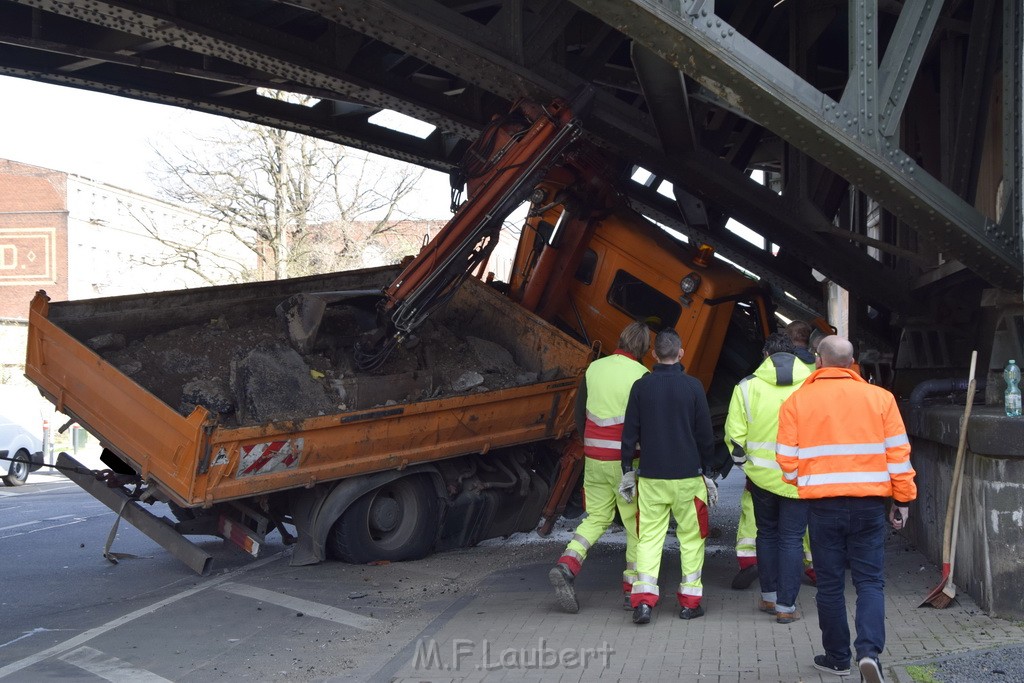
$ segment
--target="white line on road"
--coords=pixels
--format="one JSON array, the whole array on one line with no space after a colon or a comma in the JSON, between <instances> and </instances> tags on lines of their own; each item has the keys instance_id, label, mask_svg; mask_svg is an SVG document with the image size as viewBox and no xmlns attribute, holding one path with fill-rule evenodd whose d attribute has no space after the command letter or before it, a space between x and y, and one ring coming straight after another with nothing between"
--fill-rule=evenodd
<instances>
[{"instance_id":1,"label":"white line on road","mask_svg":"<svg viewBox=\"0 0 1024 683\"><path fill-rule=\"evenodd\" d=\"M21 640L44 632L48 632L55 629L50 629L38 627L24 633L20 636L0 645L0 649L1 648L5 647Z\"/></svg>"},{"instance_id":2,"label":"white line on road","mask_svg":"<svg viewBox=\"0 0 1024 683\"><path fill-rule=\"evenodd\" d=\"M172 683L168 680L147 670L138 668L116 657L108 655L99 650L87 646L83 646L60 657L59 659L113 683Z\"/></svg>"},{"instance_id":3,"label":"white line on road","mask_svg":"<svg viewBox=\"0 0 1024 683\"><path fill-rule=\"evenodd\" d=\"M238 575L263 566L281 558L285 552L281 552L272 556L259 560L179 593L84 632L52 647L0 668L0 678L3 678L49 658L66 652L110 631L156 611L164 607L225 582Z\"/></svg>"},{"instance_id":4,"label":"white line on road","mask_svg":"<svg viewBox=\"0 0 1024 683\"><path fill-rule=\"evenodd\" d=\"M46 518L43 520L37 520L1 527L0 526L0 531L3 531L16 528L38 524L44 521L55 521L74 517L74 515L63 515L54 517Z\"/></svg>"},{"instance_id":5,"label":"white line on road","mask_svg":"<svg viewBox=\"0 0 1024 683\"><path fill-rule=\"evenodd\" d=\"M380 623L377 619L367 617L335 607L290 596L281 593L247 585L228 582L217 587L220 590L302 612L307 615L327 620L365 630L371 630Z\"/></svg>"},{"instance_id":6,"label":"white line on road","mask_svg":"<svg viewBox=\"0 0 1024 683\"><path fill-rule=\"evenodd\" d=\"M78 524L87 521L88 518L84 517L75 517L72 521L34 529L27 531L13 533L4 536L0 536L0 540L3 540L15 537L63 527Z\"/></svg>"}]
</instances>

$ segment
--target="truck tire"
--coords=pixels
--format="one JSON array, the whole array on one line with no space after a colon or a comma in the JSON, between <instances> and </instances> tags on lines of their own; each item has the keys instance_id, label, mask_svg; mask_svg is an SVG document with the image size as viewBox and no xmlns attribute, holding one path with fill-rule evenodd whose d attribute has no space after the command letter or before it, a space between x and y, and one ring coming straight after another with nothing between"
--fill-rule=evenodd
<instances>
[{"instance_id":1,"label":"truck tire","mask_svg":"<svg viewBox=\"0 0 1024 683\"><path fill-rule=\"evenodd\" d=\"M408 476L389 482L365 494L352 504L333 525L328 536L327 549L330 556L350 563L363 564L377 560L398 561L419 559L429 554L433 548L437 534L439 499L432 483L427 476Z\"/></svg>"},{"instance_id":2,"label":"truck tire","mask_svg":"<svg viewBox=\"0 0 1024 683\"><path fill-rule=\"evenodd\" d=\"M17 451L10 463L9 473L2 477L5 485L13 487L22 485L26 483L30 469L29 453L23 449Z\"/></svg>"}]
</instances>

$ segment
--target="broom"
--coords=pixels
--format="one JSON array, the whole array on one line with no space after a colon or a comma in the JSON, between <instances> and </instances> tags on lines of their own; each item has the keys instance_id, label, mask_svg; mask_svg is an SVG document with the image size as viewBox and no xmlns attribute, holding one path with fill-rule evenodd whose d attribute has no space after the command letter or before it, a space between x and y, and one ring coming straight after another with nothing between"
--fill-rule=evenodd
<instances>
[{"instance_id":1,"label":"broom","mask_svg":"<svg viewBox=\"0 0 1024 683\"><path fill-rule=\"evenodd\" d=\"M960 507L960 497L965 456L967 427L976 388L975 371L977 352L973 350L971 360L965 409L961 422L958 448L955 461L945 522L943 541L943 564L940 582L918 607L929 605L939 609L947 607L955 596L955 586L952 580L952 573L955 560L955 550L956 536Z\"/></svg>"}]
</instances>

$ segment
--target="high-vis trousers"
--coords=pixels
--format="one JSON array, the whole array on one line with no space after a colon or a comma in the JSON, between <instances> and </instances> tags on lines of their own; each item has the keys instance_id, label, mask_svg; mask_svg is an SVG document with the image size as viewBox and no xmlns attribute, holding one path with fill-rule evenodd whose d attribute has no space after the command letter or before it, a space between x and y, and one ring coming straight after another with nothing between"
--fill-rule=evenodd
<instances>
[{"instance_id":1,"label":"high-vis trousers","mask_svg":"<svg viewBox=\"0 0 1024 683\"><path fill-rule=\"evenodd\" d=\"M584 491L587 516L577 528L558 562L565 564L574 575L578 574L590 548L597 542L614 520L615 512L618 508L626 533L626 565L622 578L624 592L630 592L637 575L637 541L636 500L628 504L617 492L622 478L621 461L604 461L586 457L584 465Z\"/></svg>"},{"instance_id":2,"label":"high-vis trousers","mask_svg":"<svg viewBox=\"0 0 1024 683\"><path fill-rule=\"evenodd\" d=\"M749 486L745 486L741 494L740 502L741 508L737 532L736 546L735 546L738 565L741 570L757 564L756 543L756 534L757 530L753 507L753 501Z\"/></svg>"},{"instance_id":3,"label":"high-vis trousers","mask_svg":"<svg viewBox=\"0 0 1024 683\"><path fill-rule=\"evenodd\" d=\"M705 553L705 541L708 531L707 489L702 476L692 478L667 480L638 477L639 540L637 550L637 565L638 575L631 592L631 605L635 608L641 604L656 606L660 595L658 583L663 550L670 514L676 518L676 535L679 543L682 575L677 594L680 606L692 608L699 606L702 596L702 571Z\"/></svg>"}]
</instances>

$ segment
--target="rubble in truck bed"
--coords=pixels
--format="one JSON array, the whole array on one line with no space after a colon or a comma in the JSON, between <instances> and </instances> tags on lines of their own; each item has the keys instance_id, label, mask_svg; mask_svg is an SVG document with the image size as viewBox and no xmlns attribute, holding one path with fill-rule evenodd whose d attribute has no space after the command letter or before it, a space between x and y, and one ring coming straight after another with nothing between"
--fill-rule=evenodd
<instances>
[{"instance_id":1,"label":"rubble in truck bed","mask_svg":"<svg viewBox=\"0 0 1024 683\"><path fill-rule=\"evenodd\" d=\"M192 325L126 342L123 335L109 334L91 339L86 343L127 376L183 415L189 415L197 404L205 407L227 427L254 425L272 421L306 418L348 411L513 387L548 379L518 366L507 348L485 339L460 333L464 326L457 320L428 320L417 332L417 341L398 347L378 370L366 371L357 370L352 355L358 311L346 306L327 309L314 350L302 356L290 345L282 323L275 316L255 317L232 325L224 317L199 325Z\"/></svg>"}]
</instances>

